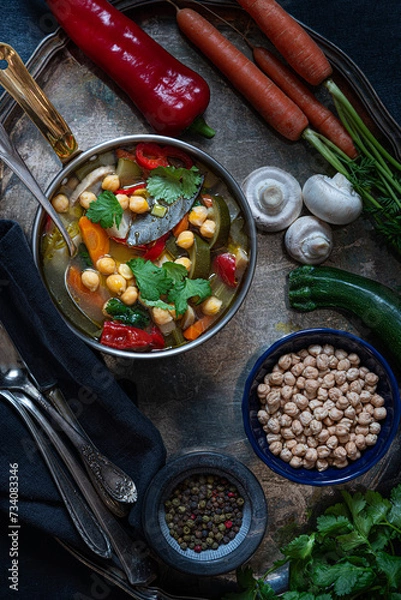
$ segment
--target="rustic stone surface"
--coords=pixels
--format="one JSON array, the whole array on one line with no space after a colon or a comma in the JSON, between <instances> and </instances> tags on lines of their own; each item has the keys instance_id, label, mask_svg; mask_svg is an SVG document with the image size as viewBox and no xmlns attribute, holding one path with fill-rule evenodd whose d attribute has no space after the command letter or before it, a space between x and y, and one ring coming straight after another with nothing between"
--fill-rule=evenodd
<instances>
[{"instance_id":1,"label":"rustic stone surface","mask_svg":"<svg viewBox=\"0 0 401 600\"><path fill-rule=\"evenodd\" d=\"M306 315L289 309L286 300L287 274L296 266L283 251L283 234L258 234L258 262L252 287L241 309L224 330L199 348L173 358L133 361L105 358L116 378L128 378L137 384L140 408L160 429L170 456L197 449L213 449L234 455L251 468L263 486L269 510L269 523L265 539L250 563L260 574L279 556L279 547L305 524L312 509L331 500L338 490L331 488L316 489L291 483L277 476L254 455L244 433L241 412L241 402L245 381L254 362L269 345L285 334L298 329L316 326L342 328L360 335L368 335L349 319L333 311L321 310ZM239 184L252 169L265 165L274 165L288 170L303 183L308 176L317 172L328 172L325 162L303 142L289 143L275 135L218 73L179 34L170 13L165 18L143 13L141 20L143 27L170 51L205 77L211 86L211 102L206 114L207 122L218 131L212 141L185 135L181 137L210 154L229 170ZM152 132L149 127L126 97L74 48L69 46L54 55L39 78L39 82L71 127L83 150L109 139L127 134ZM334 229L334 250L327 264L336 266L371 277L396 288L401 280L401 265L375 238L368 222L360 219L350 226ZM44 190L62 167L50 148L29 120L16 109L8 117L7 126L17 147ZM0 216L19 221L29 236L37 206L30 194L5 167L0 170ZM348 487L385 485L390 457L400 452L397 440L388 456L374 469ZM227 30L228 35L238 42L236 35Z\"/></svg>"}]
</instances>

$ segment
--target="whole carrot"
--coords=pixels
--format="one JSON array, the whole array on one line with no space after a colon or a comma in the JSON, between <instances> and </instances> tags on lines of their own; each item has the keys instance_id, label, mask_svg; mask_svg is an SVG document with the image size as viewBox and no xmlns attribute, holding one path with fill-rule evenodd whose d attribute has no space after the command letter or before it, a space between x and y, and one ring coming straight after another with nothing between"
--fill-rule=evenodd
<instances>
[{"instance_id":1,"label":"whole carrot","mask_svg":"<svg viewBox=\"0 0 401 600\"><path fill-rule=\"evenodd\" d=\"M249 13L262 31L296 72L311 85L318 85L331 75L332 68L323 52L302 26L274 0L238 0L239 4Z\"/></svg>"},{"instance_id":2,"label":"whole carrot","mask_svg":"<svg viewBox=\"0 0 401 600\"><path fill-rule=\"evenodd\" d=\"M358 154L351 137L342 124L330 110L326 106L319 102L310 89L285 65L273 54L268 50L262 47L253 47L253 56L256 63L301 109L305 114L313 127L331 141L351 158L355 158Z\"/></svg>"},{"instance_id":3,"label":"whole carrot","mask_svg":"<svg viewBox=\"0 0 401 600\"><path fill-rule=\"evenodd\" d=\"M308 125L308 120L300 108L277 87L259 68L228 40L208 21L195 11L189 8L177 9L177 22L180 29L228 79L232 84L273 128L286 138L293 141L298 140Z\"/></svg>"}]
</instances>

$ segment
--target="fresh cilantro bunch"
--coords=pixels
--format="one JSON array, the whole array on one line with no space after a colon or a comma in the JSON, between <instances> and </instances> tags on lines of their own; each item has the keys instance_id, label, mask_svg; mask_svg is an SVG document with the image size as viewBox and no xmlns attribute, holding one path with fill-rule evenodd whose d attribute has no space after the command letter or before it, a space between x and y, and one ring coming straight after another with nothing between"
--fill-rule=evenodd
<instances>
[{"instance_id":1,"label":"fresh cilantro bunch","mask_svg":"<svg viewBox=\"0 0 401 600\"><path fill-rule=\"evenodd\" d=\"M246 567L237 571L237 580L241 592L226 595L224 600L273 600L279 598L265 580L268 574L288 562L290 566L289 590L279 597L284 600L401 600L401 484L392 489L389 499L384 498L378 491L368 491L364 494L358 492L352 495L346 491L342 491L343 501L331 506L317 519L316 528L309 534L301 534L281 550L285 558L276 562L273 567L259 579L255 578L250 567Z\"/></svg>"},{"instance_id":2,"label":"fresh cilantro bunch","mask_svg":"<svg viewBox=\"0 0 401 600\"><path fill-rule=\"evenodd\" d=\"M92 222L100 224L105 229L113 227L114 223L118 229L121 222L123 210L115 195L111 191L105 190L99 195L95 201L91 202L87 211L86 215Z\"/></svg>"},{"instance_id":3,"label":"fresh cilantro bunch","mask_svg":"<svg viewBox=\"0 0 401 600\"><path fill-rule=\"evenodd\" d=\"M198 188L202 181L202 177L197 167L193 166L189 169L181 167L167 166L169 167L158 167L152 170L147 181L147 189L151 196L156 200L163 200L166 204L171 204L180 198L191 199L196 193Z\"/></svg>"},{"instance_id":4,"label":"fresh cilantro bunch","mask_svg":"<svg viewBox=\"0 0 401 600\"><path fill-rule=\"evenodd\" d=\"M141 299L148 307L157 307L168 310L171 310L173 304L177 316L183 315L187 309L189 299L196 299L198 304L211 295L210 281L203 279L188 279L186 268L182 265L171 262L166 262L160 267L148 260L141 258L134 258L127 262L133 273L136 279L136 283L141 295Z\"/></svg>"}]
</instances>

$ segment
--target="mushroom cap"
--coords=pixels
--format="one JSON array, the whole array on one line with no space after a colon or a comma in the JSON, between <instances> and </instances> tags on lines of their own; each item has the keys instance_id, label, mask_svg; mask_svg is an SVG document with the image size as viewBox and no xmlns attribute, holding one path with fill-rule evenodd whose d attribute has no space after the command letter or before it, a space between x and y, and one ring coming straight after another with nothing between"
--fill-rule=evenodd
<instances>
[{"instance_id":1,"label":"mushroom cap","mask_svg":"<svg viewBox=\"0 0 401 600\"><path fill-rule=\"evenodd\" d=\"M307 215L299 218L290 225L286 232L284 239L285 248L291 257L299 263L312 265L321 263L328 258L333 248L332 228L325 222L314 216Z\"/></svg>"},{"instance_id":2,"label":"mushroom cap","mask_svg":"<svg viewBox=\"0 0 401 600\"><path fill-rule=\"evenodd\" d=\"M356 219L361 214L363 207L363 203L361 197L356 193L351 184L344 175L338 173L332 178L321 174L313 175L305 182L302 192L305 205L312 214L328 223L338 225L345 225L350 223Z\"/></svg>"},{"instance_id":3,"label":"mushroom cap","mask_svg":"<svg viewBox=\"0 0 401 600\"><path fill-rule=\"evenodd\" d=\"M262 231L274 233L285 229L300 215L303 205L301 185L291 174L280 168L269 166L265 166L255 170L246 177L241 186L251 209L257 227Z\"/></svg>"}]
</instances>

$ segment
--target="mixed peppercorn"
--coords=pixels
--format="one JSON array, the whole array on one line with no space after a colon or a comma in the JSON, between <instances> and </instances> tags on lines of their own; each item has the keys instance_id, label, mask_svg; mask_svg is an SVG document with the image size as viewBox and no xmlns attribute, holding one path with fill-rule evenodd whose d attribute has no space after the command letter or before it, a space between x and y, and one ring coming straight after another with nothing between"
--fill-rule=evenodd
<instances>
[{"instance_id":1,"label":"mixed peppercorn","mask_svg":"<svg viewBox=\"0 0 401 600\"><path fill-rule=\"evenodd\" d=\"M185 479L175 488L170 496L165 502L165 519L171 535L177 542L182 550L190 549L197 553L207 550L217 550L221 545L230 543L239 532L242 524L244 499L235 486L224 477L212 474L195 474Z\"/></svg>"}]
</instances>

